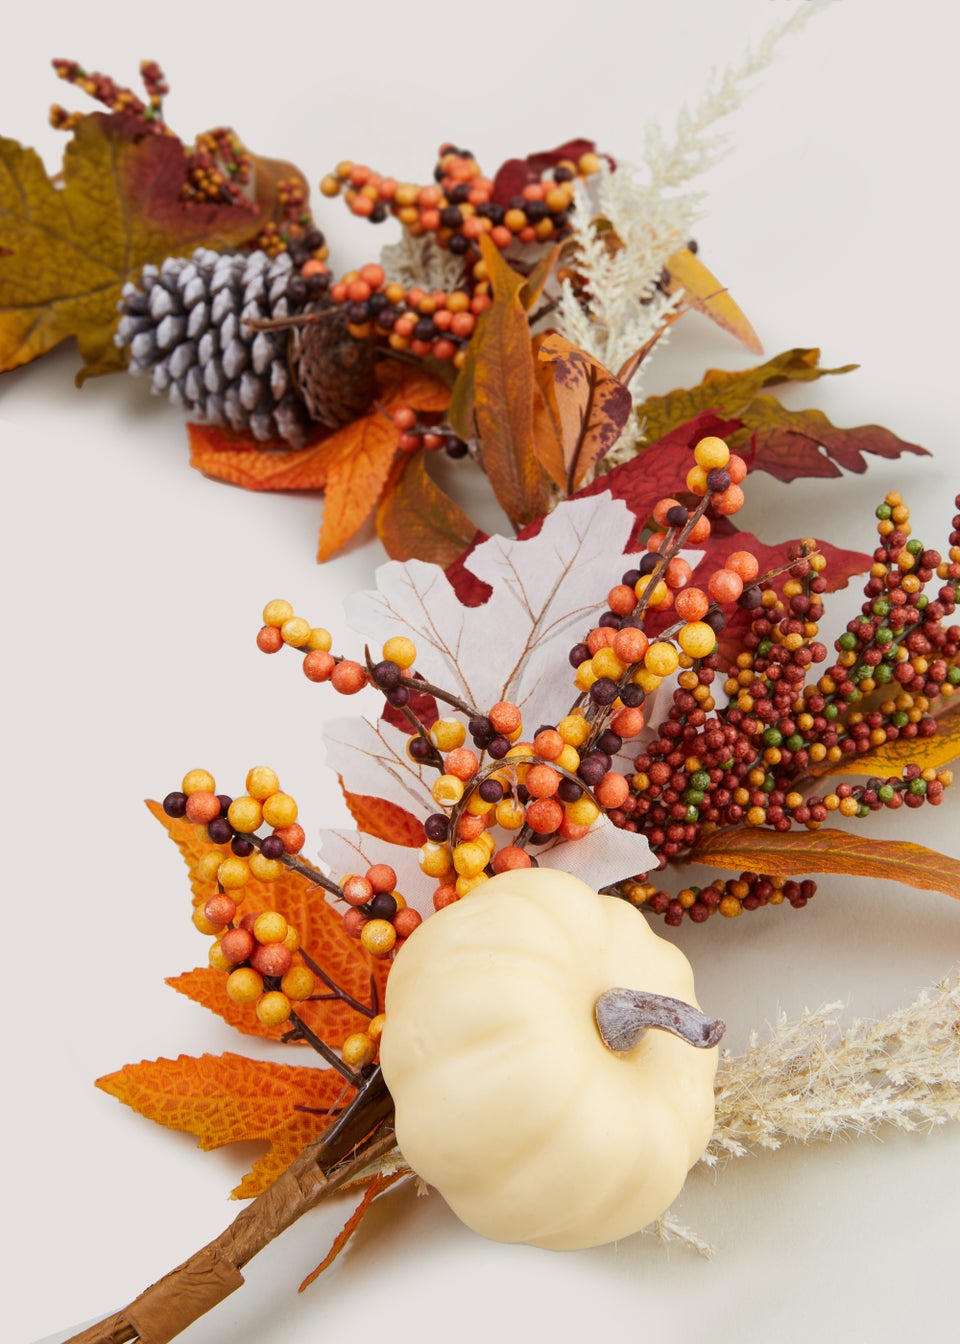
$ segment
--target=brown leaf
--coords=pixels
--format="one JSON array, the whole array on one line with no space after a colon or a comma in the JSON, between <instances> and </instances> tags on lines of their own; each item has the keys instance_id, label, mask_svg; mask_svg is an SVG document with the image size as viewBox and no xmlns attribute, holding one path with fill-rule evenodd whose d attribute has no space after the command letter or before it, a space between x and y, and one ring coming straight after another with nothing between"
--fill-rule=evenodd
<instances>
[{"instance_id":1,"label":"brown leaf","mask_svg":"<svg viewBox=\"0 0 960 1344\"><path fill-rule=\"evenodd\" d=\"M753 353L762 354L762 346L751 324L727 291L697 256L688 248L682 248L671 256L665 266L671 280L667 287L668 294L683 288L688 303L730 333Z\"/></svg>"},{"instance_id":2,"label":"brown leaf","mask_svg":"<svg viewBox=\"0 0 960 1344\"><path fill-rule=\"evenodd\" d=\"M398 461L377 513L377 530L389 558L400 561L415 558L445 566L457 558L476 536L476 526L431 478L426 467L427 451L419 449L412 454L405 455Z\"/></svg>"},{"instance_id":3,"label":"brown leaf","mask_svg":"<svg viewBox=\"0 0 960 1344\"><path fill-rule=\"evenodd\" d=\"M890 459L896 458L906 452L928 456L927 450L902 440L887 429L872 424L845 430L835 427L823 412L812 408L795 411L788 410L774 396L762 395L755 398L741 414L744 425L743 439L752 438L751 467L765 471L782 481L789 482L801 476L827 478L841 476L841 468L858 473L866 471L865 452ZM742 450L737 438L730 444L737 452Z\"/></svg>"},{"instance_id":4,"label":"brown leaf","mask_svg":"<svg viewBox=\"0 0 960 1344\"><path fill-rule=\"evenodd\" d=\"M346 789L341 776L340 783L344 798L358 829L362 832L391 843L409 847L420 847L425 841L423 822L406 810L385 799L353 793Z\"/></svg>"},{"instance_id":5,"label":"brown leaf","mask_svg":"<svg viewBox=\"0 0 960 1344\"><path fill-rule=\"evenodd\" d=\"M702 382L692 389L678 389L663 396L653 396L638 407L636 412L648 440L658 441L671 430L708 409L725 416L740 416L764 387L782 382L814 380L826 375L845 373L857 367L849 364L832 370L819 367L819 349L791 349L758 366L737 372L711 369L707 371Z\"/></svg>"},{"instance_id":6,"label":"brown leaf","mask_svg":"<svg viewBox=\"0 0 960 1344\"><path fill-rule=\"evenodd\" d=\"M472 339L473 414L481 447L483 468L498 501L513 523L521 525L543 515L548 506L546 483L535 455L533 441L534 367L529 327L519 297L525 279L510 268L497 248L484 236L479 240L493 286L494 301L481 318Z\"/></svg>"},{"instance_id":7,"label":"brown leaf","mask_svg":"<svg viewBox=\"0 0 960 1344\"><path fill-rule=\"evenodd\" d=\"M617 441L630 414L631 398L628 389L602 365L588 354L558 334L550 333L539 342L537 350L538 365L546 365L553 377L553 396L544 391L551 409L551 419L559 420L560 440L566 472L566 494L571 494L591 476L607 453Z\"/></svg>"},{"instance_id":8,"label":"brown leaf","mask_svg":"<svg viewBox=\"0 0 960 1344\"><path fill-rule=\"evenodd\" d=\"M883 777L894 776L900 777L904 766L915 763L923 769L940 769L960 757L960 703L951 703L943 713L937 716L937 733L927 738L899 739L863 754L813 768L810 772L822 776L858 775Z\"/></svg>"},{"instance_id":9,"label":"brown leaf","mask_svg":"<svg viewBox=\"0 0 960 1344\"><path fill-rule=\"evenodd\" d=\"M43 354L70 336L76 337L84 366L81 377L122 369L127 355L112 343L122 284L139 278L143 265L191 253L199 244L218 249L235 246L256 235L264 216L261 209L181 201L180 193L187 176L184 146L175 137L146 134L132 117L96 113L80 118L64 155L62 188L53 186L37 153L8 139L0 139L0 370L12 369Z\"/></svg>"},{"instance_id":10,"label":"brown leaf","mask_svg":"<svg viewBox=\"0 0 960 1344\"><path fill-rule=\"evenodd\" d=\"M830 873L865 876L895 881L916 889L938 891L960 900L960 861L911 842L870 839L844 831L828 828L802 833L778 833L765 828L750 829L734 827L721 830L699 841L691 853L691 861L725 869L752 870L779 877L813 873Z\"/></svg>"},{"instance_id":11,"label":"brown leaf","mask_svg":"<svg viewBox=\"0 0 960 1344\"><path fill-rule=\"evenodd\" d=\"M172 1129L196 1135L202 1150L212 1150L238 1141L264 1140L270 1148L232 1192L234 1199L258 1195L272 1183L309 1142L317 1138L330 1123L330 1112L353 1097L353 1090L335 1070L265 1062L227 1053L219 1056L180 1057L131 1064L97 1080L96 1086L146 1117Z\"/></svg>"},{"instance_id":12,"label":"brown leaf","mask_svg":"<svg viewBox=\"0 0 960 1344\"><path fill-rule=\"evenodd\" d=\"M374 1199L397 1181L406 1177L410 1174L409 1168L404 1167L399 1170L387 1174L379 1173L372 1179L361 1200L334 1241L329 1252L322 1262L300 1283L298 1291L303 1291L311 1284L331 1265L344 1249L356 1231Z\"/></svg>"}]
</instances>

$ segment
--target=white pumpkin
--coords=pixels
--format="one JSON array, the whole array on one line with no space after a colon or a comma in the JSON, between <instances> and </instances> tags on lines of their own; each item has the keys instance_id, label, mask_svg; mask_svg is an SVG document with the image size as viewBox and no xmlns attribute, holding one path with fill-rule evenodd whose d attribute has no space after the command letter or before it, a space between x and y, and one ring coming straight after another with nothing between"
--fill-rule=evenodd
<instances>
[{"instance_id":1,"label":"white pumpkin","mask_svg":"<svg viewBox=\"0 0 960 1344\"><path fill-rule=\"evenodd\" d=\"M489 1238L557 1249L581 1248L615 1240L642 1229L670 1205L712 1134L717 1049L699 1049L664 1031L650 1029L633 1048L616 1054L603 1043L595 1018L596 999L614 986L647 991L695 1004L692 969L680 950L655 935L639 911L563 872L538 867L501 874L426 920L401 948L388 980L380 1062L395 1103L398 1144L410 1167L440 1192L463 1222Z\"/></svg>"}]
</instances>

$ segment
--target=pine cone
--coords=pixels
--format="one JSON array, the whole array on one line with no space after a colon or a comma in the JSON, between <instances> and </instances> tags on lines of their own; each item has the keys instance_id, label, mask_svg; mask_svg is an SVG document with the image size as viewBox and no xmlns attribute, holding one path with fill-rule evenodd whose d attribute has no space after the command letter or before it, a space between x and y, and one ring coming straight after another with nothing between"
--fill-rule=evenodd
<instances>
[{"instance_id":1,"label":"pine cone","mask_svg":"<svg viewBox=\"0 0 960 1344\"><path fill-rule=\"evenodd\" d=\"M301 316L313 319L291 329L288 353L295 386L312 418L332 427L343 425L365 413L374 397L375 346L371 340L353 338L348 332L348 318L343 306L325 298L307 306Z\"/></svg>"},{"instance_id":2,"label":"pine cone","mask_svg":"<svg viewBox=\"0 0 960 1344\"><path fill-rule=\"evenodd\" d=\"M298 276L288 252L271 259L263 250L244 255L198 249L190 259L166 258L161 267L145 266L139 285L125 284L119 306L121 317L115 339L118 346L130 346L130 372L151 375L153 393L164 393L190 415L267 441L278 438L297 448L305 444L310 415L295 387L288 363L289 329L253 330L251 322L289 318L292 306L287 290Z\"/></svg>"}]
</instances>

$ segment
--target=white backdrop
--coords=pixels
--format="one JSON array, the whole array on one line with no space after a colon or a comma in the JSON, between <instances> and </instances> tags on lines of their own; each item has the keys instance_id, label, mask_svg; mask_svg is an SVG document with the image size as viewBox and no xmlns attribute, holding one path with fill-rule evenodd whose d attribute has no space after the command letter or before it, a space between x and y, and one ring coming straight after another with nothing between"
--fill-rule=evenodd
<instances>
[{"instance_id":1,"label":"white backdrop","mask_svg":"<svg viewBox=\"0 0 960 1344\"><path fill-rule=\"evenodd\" d=\"M135 1059L233 1049L274 1057L162 983L202 958L178 857L141 805L202 763L230 790L253 763L273 762L310 826L346 819L333 782L317 764L323 717L343 706L252 647L261 605L279 594L340 636L342 597L369 584L381 552L369 536L321 569L313 565L320 497L248 495L190 472L182 417L133 379L111 378L74 390L75 352L67 347L2 379L4 662L5 1075L3 1201L8 1247L3 1337L25 1343L115 1309L222 1229L237 1210L225 1197L258 1150L199 1153L193 1140L145 1122L94 1088L93 1079ZM388 1195L336 1268L300 1298L295 1284L324 1254L349 1206L312 1214L249 1266L248 1286L182 1337L190 1344L286 1344L387 1332L402 1340L523 1341L534 1332L571 1344L590 1330L639 1332L668 1344L696 1341L922 1338L954 1320L960 1132L897 1136L766 1154L689 1180L677 1213L720 1250L713 1263L639 1235L616 1246L564 1255L486 1243L455 1222L438 1196ZM835 483L758 481L743 518L773 539L810 530L870 550L874 507L887 489L902 488L926 544L943 547L959 480L955 445L954 58L935 0L838 0L789 42L729 123L731 152L706 180L701 253L751 317L768 352L819 343L829 364L859 361L860 372L812 386L794 404L818 404L840 424L882 423L933 452ZM485 166L583 134L622 159L640 156L642 124L695 101L711 66L731 64L798 0L521 6L490 0L481 6L300 3L240 14L171 0L150 8L52 3L23 10L0 55L0 129L57 160L63 140L44 125L48 103L87 101L56 81L47 61L64 55L133 83L141 56L159 59L173 84L166 115L186 139L207 126L231 123L256 151L296 161L313 184L343 156L425 181L443 139L470 146ZM774 910L672 934L696 964L701 1002L727 1019L733 1049L777 1014L842 998L851 1017L887 1012L951 969L960 953L960 911L947 897L884 884L825 880L807 911ZM649 369L651 392L698 380L706 366L746 367L751 357L699 318L688 318ZM386 237L323 201L317 207L339 269L367 260ZM893 832L959 855L957 798L940 808L895 814ZM834 601L834 630L855 607L851 593Z\"/></svg>"}]
</instances>

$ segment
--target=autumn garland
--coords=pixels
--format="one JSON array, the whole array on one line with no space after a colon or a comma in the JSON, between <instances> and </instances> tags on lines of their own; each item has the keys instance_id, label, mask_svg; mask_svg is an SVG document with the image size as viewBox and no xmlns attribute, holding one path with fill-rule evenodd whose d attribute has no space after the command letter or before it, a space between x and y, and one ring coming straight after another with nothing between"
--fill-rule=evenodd
<instances>
[{"instance_id":1,"label":"autumn garland","mask_svg":"<svg viewBox=\"0 0 960 1344\"><path fill-rule=\"evenodd\" d=\"M629 225L639 201L628 173L604 164L587 143L509 163L488 184L467 151L442 147L436 187L405 188L359 165L341 164L322 187L371 220L393 211L405 226L403 255L379 262L334 282L299 174L255 160L228 131L210 132L188 153L162 120L163 74L145 68L148 102L64 62L58 72L106 103L110 116L57 116L74 137L65 163L68 193L109 163L132 201L146 173L157 180L168 239L163 257L132 246L130 271L110 276L105 300L69 330L50 318L26 332L14 313L2 326L4 366L22 363L76 333L89 373L122 366L125 348L160 389L229 427L191 426L196 466L255 488L327 488L321 558L344 544L375 505L381 539L400 565L354 603L355 628L383 653L335 654L328 633L274 602L257 641L263 651L298 650L307 678L351 695L375 686L386 700L384 715L330 731L328 749L361 834L323 836L324 873L299 858L306 836L273 772L255 767L240 799L217 794L213 776L192 770L157 811L190 867L195 925L214 939L209 963L172 983L246 1032L313 1045L331 1069L258 1065L235 1056L127 1067L99 1084L156 1119L179 1100L177 1123L213 1147L264 1129L261 1074L284 1092L267 1154L235 1193L257 1197L223 1235L111 1321L77 1338L167 1340L241 1283L240 1267L299 1214L348 1183L368 1187L334 1254L378 1192L407 1173L390 1128L392 1106L376 1063L388 966L430 907L451 908L495 876L556 865L676 923L810 899L810 872L873 873L960 895L958 864L907 842L869 842L826 826L832 813L859 820L880 809L939 803L957 747L958 627L949 625L960 571L960 514L945 557L910 537L906 504L892 494L878 507L878 547L871 558L802 538L770 548L732 524L748 469L786 479L864 468L863 453L922 452L875 427L839 431L817 411L787 412L765 389L824 375L815 351L795 350L740 374L710 374L698 388L632 405L629 384L685 306L698 306L754 348L753 330L684 241L674 215L639 267ZM945 985L932 1006L920 1004L851 1051L849 1116L906 1124L956 1113L956 1069L935 1067L934 1046L947 1055L955 989ZM486 540L428 475L430 452L476 459L520 538ZM864 605L837 644L835 662L812 683L823 594L869 569ZM535 614L507 682L483 686L484 650L504 599ZM754 1059L725 1065L714 1154L791 1133L789 1115L756 1136L732 1102ZM537 548L577 558L581 575L609 575L609 592L584 594L569 569L538 604L522 580L538 571ZM704 887L661 888L656 873L691 856L739 875ZM32 225L4 203L0 282L13 283ZM34 155L4 141L6 166L57 214L61 207ZM902 1104L894 1039L915 1066L919 1021L925 1025L924 1097ZM201 1075L241 1099L239 1128L225 1126L197 1104ZM629 344L623 359L589 348L598 329ZM761 1071L776 1084L788 1050L786 1033ZM632 276L631 311L616 307L616 268ZM425 289L408 267L441 268L451 282ZM307 446L291 452L258 446L276 433ZM456 635L457 658L432 635L437 624ZM200 352L219 300L218 339ZM670 709L649 708L665 678ZM801 1033L791 1072L815 1043ZM830 775L864 779L821 788ZM587 209L587 178L600 202Z\"/></svg>"}]
</instances>

